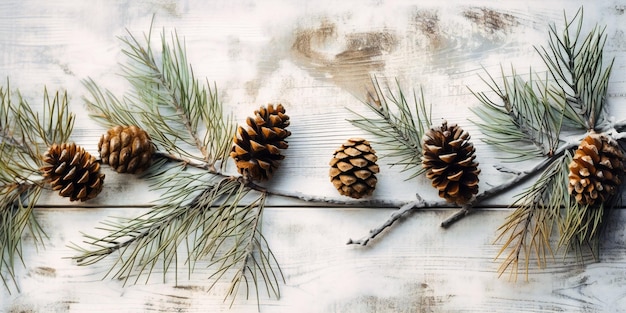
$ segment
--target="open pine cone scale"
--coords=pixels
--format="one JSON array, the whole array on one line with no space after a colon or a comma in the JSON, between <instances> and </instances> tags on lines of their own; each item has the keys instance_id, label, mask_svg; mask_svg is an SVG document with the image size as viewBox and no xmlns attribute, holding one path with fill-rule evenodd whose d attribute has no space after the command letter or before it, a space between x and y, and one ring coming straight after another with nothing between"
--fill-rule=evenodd
<instances>
[{"instance_id":1,"label":"open pine cone scale","mask_svg":"<svg viewBox=\"0 0 626 313\"><path fill-rule=\"evenodd\" d=\"M289 117L285 113L284 107L280 104L276 105L269 104L268 106L263 106L254 112L254 117L248 117L246 120L247 127L239 126L233 141L233 145L230 155L234 160L238 170L244 177L256 181L260 181L269 179L278 167L280 160L284 159L284 155L281 154L281 149L287 149L288 145L285 139L292 133L285 129L290 124Z\"/></svg>"},{"instance_id":2,"label":"open pine cone scale","mask_svg":"<svg viewBox=\"0 0 626 313\"><path fill-rule=\"evenodd\" d=\"M52 145L43 157L44 165L40 169L45 181L51 185L52 190L58 191L61 196L70 198L70 201L85 201L94 198L101 192L105 175L100 173L100 165L93 156L92 156L82 148L73 143L65 143L60 145L56 144Z\"/></svg>"},{"instance_id":3,"label":"open pine cone scale","mask_svg":"<svg viewBox=\"0 0 626 313\"><path fill-rule=\"evenodd\" d=\"M617 142L605 134L591 133L582 140L569 165L568 186L568 191L580 205L592 205L603 202L616 193L621 183L625 168L624 161L624 154Z\"/></svg>"},{"instance_id":4,"label":"open pine cone scale","mask_svg":"<svg viewBox=\"0 0 626 313\"><path fill-rule=\"evenodd\" d=\"M432 186L438 190L439 196L450 202L456 203L461 205L467 203L478 191L478 176L480 172L478 164L475 160L476 156L473 144L469 140L471 136L456 124L449 126L445 120L441 126L431 128L424 135L422 148L423 152L422 161L422 165L426 170L426 177L431 180Z\"/></svg>"}]
</instances>

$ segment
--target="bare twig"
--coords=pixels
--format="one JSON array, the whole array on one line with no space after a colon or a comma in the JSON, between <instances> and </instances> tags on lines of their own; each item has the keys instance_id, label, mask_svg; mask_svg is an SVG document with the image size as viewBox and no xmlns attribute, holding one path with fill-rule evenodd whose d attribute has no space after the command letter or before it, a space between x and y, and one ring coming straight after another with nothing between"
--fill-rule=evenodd
<instances>
[{"instance_id":1,"label":"bare twig","mask_svg":"<svg viewBox=\"0 0 626 313\"><path fill-rule=\"evenodd\" d=\"M440 225L443 228L447 228L456 222L460 220L471 213L472 206L468 204L464 205L462 208L444 220Z\"/></svg>"},{"instance_id":2,"label":"bare twig","mask_svg":"<svg viewBox=\"0 0 626 313\"><path fill-rule=\"evenodd\" d=\"M256 191L265 193L268 195L291 198L309 202L313 202L321 204L327 204L343 206L345 205L374 208L397 208L407 204L404 202L395 200L375 199L371 199L358 201L352 200L347 201L340 199L314 195L310 194L306 194L299 192L279 190L269 190L264 187L248 181L245 185L251 189Z\"/></svg>"},{"instance_id":3,"label":"bare twig","mask_svg":"<svg viewBox=\"0 0 626 313\"><path fill-rule=\"evenodd\" d=\"M321 204L346 205L357 205L361 207L372 207L395 208L403 206L405 202L394 200L374 199L359 201L348 201L340 199L314 195L310 194L306 194L299 192L279 190L269 190L263 186L258 185L250 181L244 181L243 176L237 178L247 187L253 190L275 196L296 199L308 202L313 202ZM181 163L198 169L207 171L212 174L222 176L225 178L229 176L218 171L207 162L199 161L195 159L191 159L182 157L161 151L156 151L154 156L161 158L168 160L166 161Z\"/></svg>"},{"instance_id":4,"label":"bare twig","mask_svg":"<svg viewBox=\"0 0 626 313\"><path fill-rule=\"evenodd\" d=\"M618 121L613 123L613 127L616 129L619 129L626 128L626 120L620 120L622 121Z\"/></svg>"},{"instance_id":5,"label":"bare twig","mask_svg":"<svg viewBox=\"0 0 626 313\"><path fill-rule=\"evenodd\" d=\"M360 239L355 240L349 239L347 243L349 245L355 244L356 245L366 246L369 242L383 232L386 228L390 227L398 220L410 212L411 210L421 208L443 207L446 206L446 203L441 201L427 201L420 199L413 202L405 204L397 210L393 212L387 220L383 224L378 227L371 230L368 235Z\"/></svg>"}]
</instances>

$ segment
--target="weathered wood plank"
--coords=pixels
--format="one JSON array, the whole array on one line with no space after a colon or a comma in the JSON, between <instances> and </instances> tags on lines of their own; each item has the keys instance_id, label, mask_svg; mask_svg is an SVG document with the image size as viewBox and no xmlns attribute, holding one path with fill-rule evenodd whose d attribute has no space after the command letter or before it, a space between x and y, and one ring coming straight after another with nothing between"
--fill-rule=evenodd
<instances>
[{"instance_id":1,"label":"weathered wood plank","mask_svg":"<svg viewBox=\"0 0 626 313\"><path fill-rule=\"evenodd\" d=\"M501 66L514 65L521 74L531 67L541 73L545 70L532 46L546 43L548 23L561 23L563 10L572 15L578 8L578 3L564 5L537 1L531 6L523 1L501 4L477 2L424 6L402 1L386 4L369 3L366 10L355 10L353 5L333 5L331 9L280 3L215 5L191 1L184 5L173 2L149 2L118 4L99 1L94 5L65 2L53 5L30 1L4 4L0 52L4 56L0 67L34 104L41 98L41 85L68 89L74 109L80 117L74 139L95 154L97 140L104 130L88 120L81 99L86 93L79 80L90 76L122 97L126 86L117 74L121 70L115 63L124 61L117 36L123 36L127 27L135 36L148 31L151 17L155 13L155 31L163 29L168 33L176 29L186 40L190 60L198 77L214 81L220 89L223 101L241 123L259 105L271 102L283 102L292 118L290 146L273 188L341 200L328 182L326 164L337 147L350 136L370 136L350 125L345 119L353 117L347 108L363 113L367 111L361 103L372 74L379 76L382 82L392 84L397 77L407 91L422 86L428 103L433 103L434 121L444 119L461 124L473 135L482 171L481 189L500 184L509 177L492 167L501 162L493 156L498 154L479 140L482 136L476 126L468 121L476 117L468 110L477 103L467 88L486 90L478 75L483 73L482 66L497 78ZM626 58L621 57L626 50L622 9L618 4L585 7L587 24L598 22L608 25L607 57L617 56L609 96L612 111L618 121L623 118ZM426 200L438 198L426 179L420 178L405 182L399 168L384 166L375 198L411 201L417 189ZM128 205L118 201L119 197L103 197L101 204ZM510 203L510 194L490 202L497 205ZM277 20L272 14L277 5L282 17ZM113 175L108 175L111 185L119 185Z\"/></svg>"},{"instance_id":2,"label":"weathered wood plank","mask_svg":"<svg viewBox=\"0 0 626 313\"><path fill-rule=\"evenodd\" d=\"M51 89L67 89L78 118L73 139L95 154L97 141L104 130L88 119L81 98L87 94L80 81L89 76L121 96L128 87L119 76L118 62L124 62L116 36L123 36L127 27L135 36L147 31L154 13L156 30L174 31L185 37L189 58L198 77L217 83L224 105L241 121L262 103L283 102L292 118L290 148L270 189L342 201L327 179L327 163L335 149L350 136L369 136L349 124L350 110L367 113L362 103L372 73L392 86L396 77L407 91L422 85L427 102L433 104L433 119L461 123L473 136L482 170L481 189L502 183L508 176L495 170L497 152L480 141L481 133L467 120L475 118L468 108L478 104L467 88L486 90L478 75L485 69L498 78L501 66L514 65L521 74L531 66L541 74L545 70L532 46L546 44L548 23L561 25L563 10L570 16L584 3L586 24L607 24L607 58L616 57L609 92L610 111L616 120L626 120L626 6L620 1L597 3L593 1L457 1L427 4L412 1L362 2L252 1L248 2L182 1L21 1L0 2L0 74L10 78L12 87L17 87L36 107L45 84ZM344 245L348 238L361 237L391 214L392 209L320 208L320 204L273 198L264 216L264 232L287 278L279 301L260 296L262 312L554 312L620 312L626 307L626 232L626 210L617 210L609 224L599 263L578 264L575 255L559 256L544 270L532 263L528 281L511 282L497 276L498 262L493 260L500 246L491 243L508 210L482 209L446 231L437 225L453 210L426 210L412 214L367 248ZM37 249L26 234L23 250L25 267L17 266L21 293L0 290L0 312L185 312L230 311L222 301L228 281L221 282L208 293L210 269L201 268L188 280L181 270L177 287L170 273L162 284L159 269L148 284L124 286L120 281L103 278L112 260L90 267L77 267L69 258L74 252L66 245L82 240L80 232L90 232L109 216L135 216L159 196L141 178L118 175L106 169L106 188L96 200L74 205L48 192L42 197L37 215L49 237L44 248ZM406 175L383 159L375 200L400 202L413 200L417 191L425 200L438 198L424 177L404 182ZM256 302L240 296L230 312L256 311ZM521 187L484 204L491 207L506 206ZM530 169L533 161L520 165Z\"/></svg>"},{"instance_id":3,"label":"weathered wood plank","mask_svg":"<svg viewBox=\"0 0 626 313\"><path fill-rule=\"evenodd\" d=\"M345 246L347 238L363 234L369 227L390 214L388 209L290 208L271 208L266 210L263 223L264 233L281 265L286 281L282 288L282 300L269 299L261 291L261 312L452 312L505 312L618 312L625 308L626 268L625 230L626 211L618 210L608 227L599 264L587 259L583 267L572 254L562 259L560 254L543 270L532 263L527 281L521 276L517 282L497 277L498 260L494 261L499 245L493 245L494 231L508 212L504 210L480 210L447 231L437 226L450 210L425 210L408 217L382 238L369 247ZM122 281L102 279L112 261L89 267L77 267L67 258L75 253L66 245L80 240L80 231L92 228L108 216L132 216L144 210L131 208L99 209L41 209L36 213L50 238L45 249L35 250L27 237L24 249L25 268L18 267L21 292L8 295L4 289L0 301L2 310L9 312L180 312L216 311L247 312L257 309L255 300L245 300L243 292L231 310L222 301L228 282L227 278L208 293L210 270L199 265L191 279L187 279L184 267L179 271L178 286L174 284L174 274L167 274L165 283L161 282L161 272L157 269L149 283L123 287Z\"/></svg>"}]
</instances>

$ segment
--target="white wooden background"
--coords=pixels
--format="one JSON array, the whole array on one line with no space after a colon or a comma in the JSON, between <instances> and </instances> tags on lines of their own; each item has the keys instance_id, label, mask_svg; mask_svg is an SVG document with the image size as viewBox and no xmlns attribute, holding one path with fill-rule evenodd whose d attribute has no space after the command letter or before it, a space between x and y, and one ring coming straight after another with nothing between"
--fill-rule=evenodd
<instances>
[{"instance_id":1,"label":"white wooden background","mask_svg":"<svg viewBox=\"0 0 626 313\"><path fill-rule=\"evenodd\" d=\"M422 85L435 118L461 123L473 136L482 170L481 189L503 182L507 176L494 170L495 153L479 141L481 133L467 120L473 116L468 108L478 103L466 89L487 90L478 77L483 67L497 75L501 66L514 65L522 74L530 67L543 70L532 45L546 44L548 23L562 24L563 11L571 15L583 4L588 27L597 22L607 25L606 58L616 57L608 97L615 120L626 120L626 2L622 1L432 1L307 1L251 0L247 1L155 0L129 1L47 1L25 0L0 2L0 74L33 103L40 101L43 88L68 90L73 110L79 115L73 139L95 154L97 141L104 130L90 121L84 111L82 79L90 77L121 95L127 87L117 75L122 58L118 36L125 36L125 28L138 35L148 30L154 13L156 30L174 31L186 38L189 59L198 77L215 81L226 106L234 111L240 122L261 104L283 102L292 120L287 156L270 188L342 201L327 179L327 163L335 149L350 136L367 136L344 120L352 116L346 108L365 112L360 100L372 74L391 84L396 77L407 90ZM361 237L392 214L393 208L331 207L309 202L277 201L264 214L263 231L287 278L280 301L261 296L261 312L617 312L626 310L626 210L617 210L605 236L599 262L578 263L573 255L557 256L545 270L531 266L528 281L497 278L498 260L493 261L500 246L492 244L498 227L510 210L504 208L523 186L492 201L446 231L437 225L455 209L427 209L408 216L368 247L346 246L347 239ZM222 300L227 287L227 280L207 293L209 271L197 271L190 280L181 279L176 287L172 278L124 287L120 281L102 278L110 263L80 268L67 258L75 254L67 245L81 241L80 232L89 232L110 216L135 216L146 210L146 204L158 197L140 179L118 176L106 169L106 188L98 198L83 204L70 203L52 194L44 196L36 213L49 238L38 251L27 233L24 238L25 267L16 267L21 292L0 290L0 312L254 312L257 301L239 296L231 310ZM406 175L382 162L375 200L400 202L413 200L417 191L425 200L437 197L424 178L405 181Z\"/></svg>"}]
</instances>

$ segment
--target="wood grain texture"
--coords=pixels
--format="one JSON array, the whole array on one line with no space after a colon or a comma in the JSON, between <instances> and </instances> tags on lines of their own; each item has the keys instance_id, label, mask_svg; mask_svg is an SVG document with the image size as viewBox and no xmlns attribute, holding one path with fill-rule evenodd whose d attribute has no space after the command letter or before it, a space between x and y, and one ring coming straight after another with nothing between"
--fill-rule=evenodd
<instances>
[{"instance_id":1,"label":"wood grain texture","mask_svg":"<svg viewBox=\"0 0 626 313\"><path fill-rule=\"evenodd\" d=\"M118 36L147 32L154 15L154 30L183 35L196 75L218 85L221 100L240 122L260 105L279 102L286 106L292 122L286 159L268 189L354 204L338 195L327 179L327 164L334 150L350 136L368 136L345 120L353 117L349 110L369 114L361 103L370 87L371 74L392 87L396 78L406 90L423 88L427 102L433 105L433 119L459 123L472 134L482 169L480 189L498 185L510 177L494 168L497 152L480 141L481 133L469 120L474 117L469 108L478 104L469 90L487 90L479 76L485 69L498 78L501 66L525 73L529 68L546 73L533 46L546 44L549 23L561 24L564 10L570 17L584 4L586 25L607 24L606 58L616 58L608 94L611 115L617 120L626 120L626 5L621 1L450 1L428 4L412 1L244 1L156 0L134 1L46 1L28 0L0 2L0 74L37 107L43 88L68 90L73 111L79 115L73 139L94 154L103 129L88 118L82 97L88 95L80 80L90 77L121 96L129 87L118 75L123 57ZM423 210L408 216L368 247L345 246L346 239L362 236L393 213L392 208L332 207L320 203L273 198L263 217L263 231L286 276L280 301L261 296L261 312L626 312L626 210L616 210L608 225L599 263L587 258L582 266L574 254L557 255L545 270L532 264L527 281L497 278L498 260L493 261L500 246L492 244L498 227L509 212L503 208L523 186L490 201L456 226L446 230L437 226L453 209ZM75 254L67 245L82 241L81 232L90 232L109 216L137 216L160 195L137 177L120 176L104 168L107 177L104 192L95 200L75 205L50 193L43 196L36 214L49 237L44 247L35 247L27 234L24 240L24 266L18 266L19 293L0 289L0 312L255 312L257 303L241 294L232 309L222 300L229 282L220 282L208 293L210 269L200 268L189 279L182 269L176 285L174 275L161 276L157 270L148 283L124 286L121 281L103 278L110 263L78 268L68 257ZM407 175L384 159L374 200L400 203L414 200L416 193L429 201L438 197L425 178L404 180ZM512 165L531 169L533 161Z\"/></svg>"},{"instance_id":2,"label":"wood grain texture","mask_svg":"<svg viewBox=\"0 0 626 313\"><path fill-rule=\"evenodd\" d=\"M391 209L341 209L340 208L272 208L265 212L263 226L267 238L281 264L287 282L282 288L282 300L261 299L262 312L501 312L617 312L623 310L626 267L625 233L622 226L626 221L624 211L620 210L610 224L599 263L579 264L575 256L569 255L562 260L558 255L545 270L531 265L528 280L511 281L504 277L497 279L498 261L493 259L499 246L492 244L495 229L508 212L504 210L481 210L447 231L438 227L438 222L448 214L448 210L424 210L401 222L379 242L366 248L344 245L346 238L363 231L364 225L376 223L390 213ZM92 267L78 267L65 257L74 253L66 244L80 240L78 225L84 228L97 226L98 221L109 216L132 216L142 210L129 208L105 209L40 209L37 214L50 237L49 243L44 250L37 251L31 246L25 246L26 268L19 270L22 293L2 296L3 307L6 312L181 312L227 311L229 305L222 302L227 282L219 283L216 289L208 292L210 270L199 266L189 280L184 269L179 272L178 285L174 285L174 274L167 274L163 283L158 268L149 282L124 287L121 281L101 279L108 269L106 262ZM243 292L230 312L247 312L256 310L256 300L245 300Z\"/></svg>"}]
</instances>

